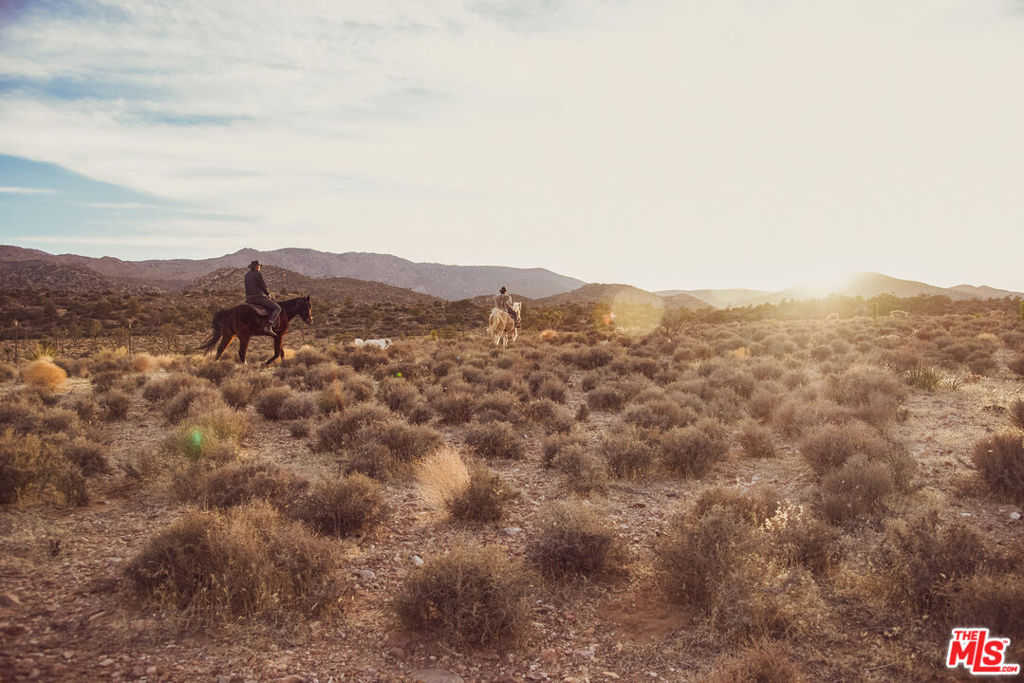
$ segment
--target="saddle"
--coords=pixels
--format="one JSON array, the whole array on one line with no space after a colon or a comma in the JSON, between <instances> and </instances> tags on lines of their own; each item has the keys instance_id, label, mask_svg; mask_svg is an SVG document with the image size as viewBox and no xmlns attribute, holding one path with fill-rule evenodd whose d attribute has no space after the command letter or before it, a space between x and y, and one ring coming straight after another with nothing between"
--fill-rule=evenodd
<instances>
[{"instance_id":1,"label":"saddle","mask_svg":"<svg viewBox=\"0 0 1024 683\"><path fill-rule=\"evenodd\" d=\"M246 302L243 305L249 308L255 312L257 316L262 317L268 317L270 314L270 310L260 305Z\"/></svg>"}]
</instances>

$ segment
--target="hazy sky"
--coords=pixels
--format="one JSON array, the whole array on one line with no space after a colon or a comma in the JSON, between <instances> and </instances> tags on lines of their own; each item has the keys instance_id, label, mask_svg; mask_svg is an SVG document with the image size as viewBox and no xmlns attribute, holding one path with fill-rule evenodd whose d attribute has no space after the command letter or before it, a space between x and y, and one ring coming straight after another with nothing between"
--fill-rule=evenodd
<instances>
[{"instance_id":1,"label":"hazy sky","mask_svg":"<svg viewBox=\"0 0 1024 683\"><path fill-rule=\"evenodd\" d=\"M482 0L454 2L183 0L177 2L0 0L0 165L0 241L51 251L136 258L209 257L248 247L387 252L417 261L545 267L589 281L624 282L650 289L720 287L779 288L843 271L870 270L941 285L984 284L1024 291L1024 3L1007 0L677 0L665 1Z\"/></svg>"}]
</instances>

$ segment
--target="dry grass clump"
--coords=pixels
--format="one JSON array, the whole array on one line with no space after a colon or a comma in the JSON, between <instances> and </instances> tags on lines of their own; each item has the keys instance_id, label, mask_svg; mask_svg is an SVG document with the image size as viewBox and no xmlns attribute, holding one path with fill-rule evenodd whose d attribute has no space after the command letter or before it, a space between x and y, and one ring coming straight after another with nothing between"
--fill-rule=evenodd
<instances>
[{"instance_id":1,"label":"dry grass clump","mask_svg":"<svg viewBox=\"0 0 1024 683\"><path fill-rule=\"evenodd\" d=\"M1009 406L1009 413L1012 424L1019 429L1024 429L1024 400L1017 399Z\"/></svg>"},{"instance_id":2,"label":"dry grass clump","mask_svg":"<svg viewBox=\"0 0 1024 683\"><path fill-rule=\"evenodd\" d=\"M170 399L186 387L200 387L208 383L185 373L174 373L163 377L154 377L147 382L143 389L143 396L147 401L154 403Z\"/></svg>"},{"instance_id":3,"label":"dry grass clump","mask_svg":"<svg viewBox=\"0 0 1024 683\"><path fill-rule=\"evenodd\" d=\"M1024 355L1019 355L1007 364L1008 368L1018 376L1024 377Z\"/></svg>"},{"instance_id":4,"label":"dry grass clump","mask_svg":"<svg viewBox=\"0 0 1024 683\"><path fill-rule=\"evenodd\" d=\"M624 553L617 543L611 524L596 513L593 508L579 501L554 502L545 512L538 532L527 548L527 556L543 576L555 579L590 577L620 573L624 563Z\"/></svg>"},{"instance_id":5,"label":"dry grass clump","mask_svg":"<svg viewBox=\"0 0 1024 683\"><path fill-rule=\"evenodd\" d=\"M40 358L31 362L22 369L22 379L25 384L34 388L46 391L53 391L61 387L67 379L67 374L65 370L52 362L50 358Z\"/></svg>"},{"instance_id":6,"label":"dry grass clump","mask_svg":"<svg viewBox=\"0 0 1024 683\"><path fill-rule=\"evenodd\" d=\"M314 485L310 492L289 508L288 515L303 522L320 534L341 537L364 533L373 528L387 514L381 487L377 482L360 473L350 473L342 478L328 481L321 481Z\"/></svg>"},{"instance_id":7,"label":"dry grass clump","mask_svg":"<svg viewBox=\"0 0 1024 683\"><path fill-rule=\"evenodd\" d=\"M204 414L224 405L219 392L207 383L196 385L186 385L164 404L163 412L168 422L174 424L179 423L187 417Z\"/></svg>"},{"instance_id":8,"label":"dry grass clump","mask_svg":"<svg viewBox=\"0 0 1024 683\"><path fill-rule=\"evenodd\" d=\"M625 404L626 398L617 386L602 385L594 388L586 393L586 405L592 410L610 412L620 412Z\"/></svg>"},{"instance_id":9,"label":"dry grass clump","mask_svg":"<svg viewBox=\"0 0 1024 683\"><path fill-rule=\"evenodd\" d=\"M609 472L616 477L626 479L638 479L644 477L650 470L654 462L654 450L648 442L643 439L637 430L628 428L621 430L610 430L606 432L598 446L598 452L605 458Z\"/></svg>"},{"instance_id":10,"label":"dry grass clump","mask_svg":"<svg viewBox=\"0 0 1024 683\"><path fill-rule=\"evenodd\" d=\"M702 517L717 506L733 513L740 519L756 527L775 515L782 501L780 494L770 486L762 485L745 490L734 487L725 487L719 486L707 489L698 497L694 507L693 514L698 517Z\"/></svg>"},{"instance_id":11,"label":"dry grass clump","mask_svg":"<svg viewBox=\"0 0 1024 683\"><path fill-rule=\"evenodd\" d=\"M4 361L0 361L0 382L4 382L14 380L18 375L17 368L12 364Z\"/></svg>"},{"instance_id":12,"label":"dry grass clump","mask_svg":"<svg viewBox=\"0 0 1024 683\"><path fill-rule=\"evenodd\" d=\"M195 424L183 424L167 435L162 442L162 450L171 455L184 457L194 461L223 463L236 459L238 452L238 445L236 441L218 435L215 430Z\"/></svg>"},{"instance_id":13,"label":"dry grass clump","mask_svg":"<svg viewBox=\"0 0 1024 683\"><path fill-rule=\"evenodd\" d=\"M781 643L766 641L761 641L747 647L735 655L728 656L719 661L708 677L704 679L707 683L800 683L807 680L797 666L786 652L786 647Z\"/></svg>"},{"instance_id":14,"label":"dry grass clump","mask_svg":"<svg viewBox=\"0 0 1024 683\"><path fill-rule=\"evenodd\" d=\"M728 444L723 427L717 421L706 418L688 427L675 428L664 433L659 440L659 448L662 461L668 470L687 478L699 478L705 475L715 463L723 459L728 449Z\"/></svg>"},{"instance_id":15,"label":"dry grass clump","mask_svg":"<svg viewBox=\"0 0 1024 683\"><path fill-rule=\"evenodd\" d=\"M517 399L510 391L499 390L485 394L477 401L475 409L477 420L481 422L491 422L495 421L514 422L520 418Z\"/></svg>"},{"instance_id":16,"label":"dry grass clump","mask_svg":"<svg viewBox=\"0 0 1024 683\"><path fill-rule=\"evenodd\" d=\"M394 601L393 606L404 628L415 632L428 633L458 645L479 646L509 645L519 640L528 618L526 585L519 567L511 563L499 547L466 546L452 550L448 554L429 561L423 568L410 574Z\"/></svg>"},{"instance_id":17,"label":"dry grass clump","mask_svg":"<svg viewBox=\"0 0 1024 683\"><path fill-rule=\"evenodd\" d=\"M11 396L0 402L0 424L19 433L28 433L37 431L42 420L41 407L38 399L26 394Z\"/></svg>"},{"instance_id":18,"label":"dry grass clump","mask_svg":"<svg viewBox=\"0 0 1024 683\"><path fill-rule=\"evenodd\" d=\"M393 458L399 463L408 464L434 450L444 441L441 433L427 426L411 425L401 421L393 420L379 427L374 426L367 429L367 434L359 435L363 439L369 439L387 448Z\"/></svg>"},{"instance_id":19,"label":"dry grass clump","mask_svg":"<svg viewBox=\"0 0 1024 683\"><path fill-rule=\"evenodd\" d=\"M962 578L944 592L946 603L945 615L947 628L968 624L982 624L999 637L1009 637L1012 643L1024 639L1024 578L1018 570L1004 573L974 575Z\"/></svg>"},{"instance_id":20,"label":"dry grass clump","mask_svg":"<svg viewBox=\"0 0 1024 683\"><path fill-rule=\"evenodd\" d=\"M248 405L253 395L255 389L249 380L242 378L236 378L222 382L220 386L221 394L225 402L233 408L242 408Z\"/></svg>"},{"instance_id":21,"label":"dry grass clump","mask_svg":"<svg viewBox=\"0 0 1024 683\"><path fill-rule=\"evenodd\" d=\"M522 439L509 424L495 422L471 427L467 432L465 437L467 443L477 455L486 459L496 458L518 460L524 458L525 448Z\"/></svg>"},{"instance_id":22,"label":"dry grass clump","mask_svg":"<svg viewBox=\"0 0 1024 683\"><path fill-rule=\"evenodd\" d=\"M77 421L77 414L73 411L60 408L50 408L43 412L39 420L40 426L44 433L52 435L58 434L64 432L74 432Z\"/></svg>"},{"instance_id":23,"label":"dry grass clump","mask_svg":"<svg viewBox=\"0 0 1024 683\"><path fill-rule=\"evenodd\" d=\"M775 457L776 451L773 436L771 430L752 419L742 423L737 437L745 456L753 458L770 458Z\"/></svg>"},{"instance_id":24,"label":"dry grass clump","mask_svg":"<svg viewBox=\"0 0 1024 683\"><path fill-rule=\"evenodd\" d=\"M194 374L198 377L204 378L217 385L221 385L225 379L233 375L238 367L234 362L226 362L210 360L203 360L195 369Z\"/></svg>"},{"instance_id":25,"label":"dry grass clump","mask_svg":"<svg viewBox=\"0 0 1024 683\"><path fill-rule=\"evenodd\" d=\"M853 420L852 411L848 408L844 407L829 399L819 399L812 395L807 397L795 396L786 399L773 411L772 420L774 425L782 435L792 438L797 437L810 428L824 424L841 425Z\"/></svg>"},{"instance_id":26,"label":"dry grass clump","mask_svg":"<svg viewBox=\"0 0 1024 683\"><path fill-rule=\"evenodd\" d=\"M344 385L339 381L335 380L320 390L317 394L316 402L321 412L325 414L340 412L349 404L350 400L344 389Z\"/></svg>"},{"instance_id":27,"label":"dry grass clump","mask_svg":"<svg viewBox=\"0 0 1024 683\"><path fill-rule=\"evenodd\" d=\"M449 502L465 490L470 481L470 473L459 451L451 446L444 445L414 464L413 473L420 496L428 506L436 510L447 509Z\"/></svg>"},{"instance_id":28,"label":"dry grass clump","mask_svg":"<svg viewBox=\"0 0 1024 683\"><path fill-rule=\"evenodd\" d=\"M586 438L581 434L577 432L574 433L556 434L545 437L542 443L542 460L545 467L551 467L556 458L567 446L575 444L582 446L586 446Z\"/></svg>"},{"instance_id":29,"label":"dry grass clump","mask_svg":"<svg viewBox=\"0 0 1024 683\"><path fill-rule=\"evenodd\" d=\"M286 508L303 492L308 488L308 482L280 467L265 463L231 463L210 471L202 467L192 467L177 476L174 483L174 490L180 500L196 503L199 507L224 509L245 504L255 500L265 500L279 510Z\"/></svg>"},{"instance_id":30,"label":"dry grass clump","mask_svg":"<svg viewBox=\"0 0 1024 683\"><path fill-rule=\"evenodd\" d=\"M682 406L677 402L667 397L655 399L638 405L631 405L625 412L622 419L626 422L647 429L653 429L661 431L694 423L699 417L698 413L691 408Z\"/></svg>"},{"instance_id":31,"label":"dry grass clump","mask_svg":"<svg viewBox=\"0 0 1024 683\"><path fill-rule=\"evenodd\" d=\"M141 600L179 611L187 624L197 627L257 618L277 622L283 619L304 619L324 613L337 605L340 587L335 577L335 560L332 543L314 536L299 523L284 519L266 503L258 502L221 513L212 511L190 513L150 540L146 547L126 566L125 573L134 592Z\"/></svg>"},{"instance_id":32,"label":"dry grass clump","mask_svg":"<svg viewBox=\"0 0 1024 683\"><path fill-rule=\"evenodd\" d=\"M988 486L996 494L1020 501L1024 499L1024 442L1020 433L1006 433L984 439L975 444L972 456L972 461L980 477Z\"/></svg>"},{"instance_id":33,"label":"dry grass clump","mask_svg":"<svg viewBox=\"0 0 1024 683\"><path fill-rule=\"evenodd\" d=\"M606 349L595 347L590 347L571 351L567 351L560 354L559 358L562 362L574 365L579 368L585 370L592 370L608 364L614 357L614 353Z\"/></svg>"},{"instance_id":34,"label":"dry grass clump","mask_svg":"<svg viewBox=\"0 0 1024 683\"><path fill-rule=\"evenodd\" d=\"M113 389L98 397L98 401L103 411L104 419L111 421L126 420L131 404L131 397L123 391L117 389Z\"/></svg>"}]
</instances>

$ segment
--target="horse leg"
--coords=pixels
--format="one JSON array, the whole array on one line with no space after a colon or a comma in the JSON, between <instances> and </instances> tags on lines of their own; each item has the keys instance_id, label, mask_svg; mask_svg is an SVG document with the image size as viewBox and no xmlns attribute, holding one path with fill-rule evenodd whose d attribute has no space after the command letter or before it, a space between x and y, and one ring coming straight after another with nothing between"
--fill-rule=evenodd
<instances>
[{"instance_id":1,"label":"horse leg","mask_svg":"<svg viewBox=\"0 0 1024 683\"><path fill-rule=\"evenodd\" d=\"M246 359L247 349L250 339L250 337L246 335L239 335L239 359L242 364L246 364Z\"/></svg>"},{"instance_id":2,"label":"horse leg","mask_svg":"<svg viewBox=\"0 0 1024 683\"><path fill-rule=\"evenodd\" d=\"M267 360L265 364L268 365L272 364L277 358L281 357L283 362L283 347L280 335L274 337L274 354L271 358Z\"/></svg>"},{"instance_id":3,"label":"horse leg","mask_svg":"<svg viewBox=\"0 0 1024 683\"><path fill-rule=\"evenodd\" d=\"M226 348L234 338L234 335L230 333L224 333L218 346L215 358L215 360L219 360L223 353Z\"/></svg>"}]
</instances>

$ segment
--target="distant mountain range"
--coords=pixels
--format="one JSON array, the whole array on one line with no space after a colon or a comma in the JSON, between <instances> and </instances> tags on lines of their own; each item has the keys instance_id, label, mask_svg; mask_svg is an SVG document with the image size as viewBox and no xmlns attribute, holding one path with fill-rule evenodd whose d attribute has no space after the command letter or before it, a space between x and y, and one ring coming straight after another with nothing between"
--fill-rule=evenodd
<instances>
[{"instance_id":1,"label":"distant mountain range","mask_svg":"<svg viewBox=\"0 0 1024 683\"><path fill-rule=\"evenodd\" d=\"M246 267L253 259L313 278L343 277L379 282L450 300L457 300L495 292L503 284L517 294L537 298L573 290L583 285L583 281L539 268L528 269L499 266L464 266L414 262L391 255L353 252L337 254L309 249L283 249L268 251L245 249L216 258L193 260L180 259L166 260L124 261L110 257L92 258L70 254L54 255L42 251L12 246L0 246L0 261L33 261L85 268L106 277L169 289L182 289L201 277L220 269Z\"/></svg>"},{"instance_id":2,"label":"distant mountain range","mask_svg":"<svg viewBox=\"0 0 1024 683\"><path fill-rule=\"evenodd\" d=\"M1023 293L983 286L961 285L946 288L915 281L896 278L882 274L865 272L853 275L839 288L829 293L842 296L870 298L883 294L891 294L901 298L919 296L946 296L953 300L984 299L1024 296ZM715 308L755 306L767 303L776 304L787 299L793 300L819 298L828 294L820 289L810 286L799 286L777 291L746 289L664 290L656 293L666 297L688 294Z\"/></svg>"},{"instance_id":3,"label":"distant mountain range","mask_svg":"<svg viewBox=\"0 0 1024 683\"><path fill-rule=\"evenodd\" d=\"M284 249L268 251L245 249L213 259L125 261L109 257L93 258L71 254L55 255L15 246L0 246L0 280L7 289L34 289L91 292L108 290L129 291L241 292L242 273L251 260L261 260L272 290L369 303L387 302L418 305L442 299L453 300L471 299L481 305L488 305L498 286L503 285L534 307L582 303L616 303L687 309L741 307L799 299L820 298L827 293L809 286L773 291L742 289L666 290L652 293L626 284L591 284L544 269L527 269L498 266L460 266L413 262L391 255L353 252L337 254L307 249ZM1019 297L1021 293L984 286L962 285L946 288L874 273L858 273L833 294L867 298L887 293L900 297L941 295L956 300Z\"/></svg>"}]
</instances>

